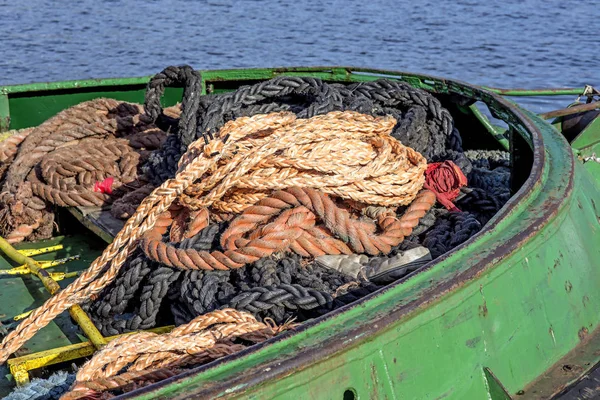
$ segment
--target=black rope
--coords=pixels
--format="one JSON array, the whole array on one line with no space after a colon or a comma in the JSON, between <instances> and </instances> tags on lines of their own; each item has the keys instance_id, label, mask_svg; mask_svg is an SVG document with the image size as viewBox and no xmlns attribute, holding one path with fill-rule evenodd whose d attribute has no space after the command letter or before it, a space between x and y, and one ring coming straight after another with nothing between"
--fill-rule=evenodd
<instances>
[{"instance_id":1,"label":"black rope","mask_svg":"<svg viewBox=\"0 0 600 400\"><path fill-rule=\"evenodd\" d=\"M240 293L229 302L227 306L243 311L249 312L261 319L268 317L274 319L276 323L281 323L288 319L300 316L295 311L308 310L326 307L333 304L333 299L331 295L311 288L307 288L297 284L281 284L276 286L272 286L256 287Z\"/></svg>"},{"instance_id":2,"label":"black rope","mask_svg":"<svg viewBox=\"0 0 600 400\"><path fill-rule=\"evenodd\" d=\"M508 168L510 165L510 153L506 151L492 150L469 150L464 152L465 156L470 159L474 167L486 169L490 170L499 167L504 167Z\"/></svg>"},{"instance_id":3,"label":"black rope","mask_svg":"<svg viewBox=\"0 0 600 400\"><path fill-rule=\"evenodd\" d=\"M504 197L495 195L491 192L478 188L472 188L467 191L465 195L455 202L457 207L462 210L467 210L475 216L482 226L486 224L500 209L506 201Z\"/></svg>"},{"instance_id":4,"label":"black rope","mask_svg":"<svg viewBox=\"0 0 600 400\"><path fill-rule=\"evenodd\" d=\"M443 156L447 150L462 151L462 141L458 132L455 128L451 115L434 96L423 90L415 88L403 82L381 79L376 81L356 83L345 87L337 86L344 97L345 109L373 115L391 115L399 121L392 134L392 135L406 145L418 151L431 161L435 157Z\"/></svg>"},{"instance_id":5,"label":"black rope","mask_svg":"<svg viewBox=\"0 0 600 400\"><path fill-rule=\"evenodd\" d=\"M180 291L177 302L172 305L172 310L177 324L188 322L196 316L221 308L232 307L240 309L238 300L247 296L254 298L260 292L263 299L270 296L260 288L287 288L291 286L299 290L310 291L318 300L313 307L300 307L304 310L324 306L318 293L327 298L331 297L340 286L355 281L350 277L314 264L302 266L300 257L293 255L280 258L268 257L237 270L229 271L191 271L185 272L179 287ZM263 313L256 314L258 318L270 317L281 323L292 312L297 309L282 301L276 302L279 297L275 296ZM298 294L295 290L290 289L292 294Z\"/></svg>"},{"instance_id":6,"label":"black rope","mask_svg":"<svg viewBox=\"0 0 600 400\"><path fill-rule=\"evenodd\" d=\"M183 98L181 105L182 111L177 126L176 136L184 143L190 144L193 140L197 124L197 116L202 88L201 87L201 74L193 69L189 66L185 65L180 67L172 66L168 67L153 77L148 83L145 98L145 112L160 128L166 131L171 131L175 125L175 120L165 115L160 102L166 87L176 84L182 84L184 88Z\"/></svg>"},{"instance_id":7,"label":"black rope","mask_svg":"<svg viewBox=\"0 0 600 400\"><path fill-rule=\"evenodd\" d=\"M467 212L451 212L438 218L435 225L428 231L424 234L423 245L429 249L434 259L466 241L476 233L481 230L482 225L477 219L474 214Z\"/></svg>"},{"instance_id":8,"label":"black rope","mask_svg":"<svg viewBox=\"0 0 600 400\"><path fill-rule=\"evenodd\" d=\"M200 73L194 70L189 66L170 66L154 76L148 83L145 98L145 113L163 130L170 133L160 150L151 154L143 169L146 174L154 184L159 184L163 181L173 176L177 166L176 164L185 148L185 143L189 144L193 140L197 127L197 120L199 112L202 87L201 86L202 81ZM161 103L161 99L167 87L176 84L184 84L184 90L181 106L182 110L179 121L165 115Z\"/></svg>"}]
</instances>

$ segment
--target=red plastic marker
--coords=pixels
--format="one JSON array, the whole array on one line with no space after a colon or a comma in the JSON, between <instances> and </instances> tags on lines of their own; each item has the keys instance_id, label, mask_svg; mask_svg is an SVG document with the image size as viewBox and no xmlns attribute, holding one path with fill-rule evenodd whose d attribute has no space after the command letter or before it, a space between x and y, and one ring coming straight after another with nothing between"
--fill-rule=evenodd
<instances>
[{"instance_id":1,"label":"red plastic marker","mask_svg":"<svg viewBox=\"0 0 600 400\"><path fill-rule=\"evenodd\" d=\"M114 181L114 177L107 177L101 182L95 182L94 187L94 191L96 192L100 192L106 194L112 194L112 186Z\"/></svg>"}]
</instances>

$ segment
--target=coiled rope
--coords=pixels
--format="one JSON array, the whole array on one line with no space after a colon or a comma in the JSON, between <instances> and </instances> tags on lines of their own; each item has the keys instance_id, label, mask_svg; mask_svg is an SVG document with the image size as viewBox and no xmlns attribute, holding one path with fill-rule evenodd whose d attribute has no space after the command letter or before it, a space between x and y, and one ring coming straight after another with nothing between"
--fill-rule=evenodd
<instances>
[{"instance_id":1,"label":"coiled rope","mask_svg":"<svg viewBox=\"0 0 600 400\"><path fill-rule=\"evenodd\" d=\"M183 100L184 108L181 119L160 150L152 155L143 170L151 181L158 185L166 179L172 177L177 169L177 162L193 140L203 137L208 139L218 132L226 122L242 117L285 111L293 112L299 118L309 118L335 111L354 111L373 116L391 115L397 122L391 135L410 148L424 155L427 160L436 161L449 151L462 151L461 139L449 113L435 97L423 90L415 88L405 83L383 79L371 82L357 83L346 86L338 84L328 84L316 78L282 76L249 86L242 86L233 92L211 96L200 96L198 90L186 89ZM190 67L168 67L149 82L146 97L146 108L150 117L163 127L168 125L159 123L165 119L160 112L160 100L167 82L165 76L172 76L169 81L190 82L192 89L196 84L193 78L175 78L186 74ZM170 121L169 127L175 126L175 121ZM195 137L189 133L195 130Z\"/></svg>"},{"instance_id":2,"label":"coiled rope","mask_svg":"<svg viewBox=\"0 0 600 400\"><path fill-rule=\"evenodd\" d=\"M13 243L27 239L45 238L51 236L54 215L48 206L86 206L107 204L127 192L144 184L139 168L151 151L160 147L166 136L164 132L154 127L143 113L141 107L108 99L99 99L82 103L64 111L37 127L18 132L1 143L2 170L7 168L0 196L0 233ZM103 181L110 177L111 185L104 191L93 190L97 182Z\"/></svg>"},{"instance_id":3,"label":"coiled rope","mask_svg":"<svg viewBox=\"0 0 600 400\"><path fill-rule=\"evenodd\" d=\"M252 343L259 343L272 337L284 330L292 328L294 324L288 324L278 327L273 324L269 325L258 321L250 314L231 309L225 309L208 313L196 318L188 324L178 327L169 333L161 335L147 332L143 332L115 339L94 355L95 356L78 370L76 377L76 382L71 394L64 396L63 399L75 399L81 394L88 394L88 390L109 389L114 387L108 379L120 373L132 373L141 372L145 374L154 370L179 367L205 362L243 349L245 345L233 342L237 339ZM127 380L131 382L132 375Z\"/></svg>"}]
</instances>

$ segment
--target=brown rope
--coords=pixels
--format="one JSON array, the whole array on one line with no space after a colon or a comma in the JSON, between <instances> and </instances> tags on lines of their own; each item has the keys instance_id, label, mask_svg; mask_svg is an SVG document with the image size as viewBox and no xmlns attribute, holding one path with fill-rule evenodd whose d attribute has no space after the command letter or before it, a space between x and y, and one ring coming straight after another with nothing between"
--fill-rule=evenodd
<instances>
[{"instance_id":1,"label":"brown rope","mask_svg":"<svg viewBox=\"0 0 600 400\"><path fill-rule=\"evenodd\" d=\"M0 161L5 169L10 157L16 156L8 168L5 181L1 189L0 208L1 233L14 242L23 240L44 238L51 235L53 216L47 207L48 203L63 206L96 206L108 203L143 184L138 175L138 167L152 149L156 149L161 145L166 135L150 123L140 106L107 99L98 99L79 104L64 111L35 128L21 131L2 142L0 146ZM94 191L95 183L103 181L107 176L114 180L111 194Z\"/></svg>"},{"instance_id":2,"label":"brown rope","mask_svg":"<svg viewBox=\"0 0 600 400\"><path fill-rule=\"evenodd\" d=\"M39 330L48 324L59 314L73 305L81 303L98 293L115 279L121 267L129 255L135 248L138 240L145 232L153 228L158 216L167 210L176 198L192 183L203 176L210 168L215 166L220 157L220 153L214 153L208 144L206 151L197 152L200 143L196 142L191 145L190 151L184 155L182 165L175 178L166 181L141 203L137 210L97 260L70 285L50 298L40 307L36 309L3 339L0 349L0 363L5 362L8 357L17 350ZM241 118L227 124L222 130L236 131L242 136L257 131L276 128L286 121L278 114L273 115L260 115L249 118ZM293 115L285 114L289 121L293 120Z\"/></svg>"},{"instance_id":3,"label":"brown rope","mask_svg":"<svg viewBox=\"0 0 600 400\"><path fill-rule=\"evenodd\" d=\"M103 392L110 391L119 390L127 392L174 376L183 371L176 368L162 368L153 370L128 372L107 378L100 378L90 381L76 382L68 393L61 396L61 400L72 400L95 399L101 398Z\"/></svg>"},{"instance_id":4,"label":"brown rope","mask_svg":"<svg viewBox=\"0 0 600 400\"><path fill-rule=\"evenodd\" d=\"M353 218L347 210L337 206L328 195L313 189L305 188L291 188L285 191L279 191L244 211L242 215L232 221L229 227L221 236L221 244L225 252L214 251L210 252L191 249L179 249L172 245L162 242L162 236L173 221L169 212L163 214L153 230L145 234L139 245L149 258L169 266L184 269L226 269L237 268L280 251L291 250L305 257L313 257L329 254L339 254L364 253L375 255L382 253L387 254L406 237L435 202L435 195L430 191L422 191L400 219L390 215L385 215L380 218L381 233L377 234L375 224ZM324 222L325 226L316 226L317 217ZM247 239L242 236L251 233Z\"/></svg>"},{"instance_id":5,"label":"brown rope","mask_svg":"<svg viewBox=\"0 0 600 400\"><path fill-rule=\"evenodd\" d=\"M25 128L25 129L10 131L2 135L7 135L8 137L0 141L0 163L7 163L11 158L17 154L19 145L21 144L34 129L35 128ZM0 177L1 175L1 169L0 171Z\"/></svg>"},{"instance_id":6,"label":"brown rope","mask_svg":"<svg viewBox=\"0 0 600 400\"><path fill-rule=\"evenodd\" d=\"M188 324L181 326L166 334L161 335L149 332L142 332L121 337L112 341L98 352L85 364L77 371L77 381L85 381L114 376L125 368L125 372L142 371L155 368L180 367L199 354L206 356L205 352L220 341L230 341L238 336L253 342L260 342L276 335L279 329L257 321L255 317L251 314L231 309L224 309L211 312L197 317Z\"/></svg>"},{"instance_id":7,"label":"brown rope","mask_svg":"<svg viewBox=\"0 0 600 400\"><path fill-rule=\"evenodd\" d=\"M405 205L411 202L423 184L426 161L420 154L402 144L389 135L396 121L391 117L373 118L362 114L347 112L332 112L326 115L305 119L282 121L281 128L240 136L233 132L219 134L222 139L227 138L227 145L215 140L214 150L221 152L222 156L215 169L208 177L188 187L181 199L181 203L193 209L211 206L216 210L231 213L239 213L274 190L280 190L292 187L311 187L344 199L351 199L371 204L388 205Z\"/></svg>"},{"instance_id":8,"label":"brown rope","mask_svg":"<svg viewBox=\"0 0 600 400\"><path fill-rule=\"evenodd\" d=\"M154 185L149 183L127 193L114 201L111 207L111 213L115 218L126 219L133 215L137 207L145 197L146 198L155 188Z\"/></svg>"},{"instance_id":9,"label":"brown rope","mask_svg":"<svg viewBox=\"0 0 600 400\"><path fill-rule=\"evenodd\" d=\"M253 343L258 343L267 340L283 330L293 328L292 323L279 327L259 322L251 314L231 309L224 309L211 312L197 317L188 324L176 328L169 333L160 335L155 333L145 332L125 336L115 339L94 355L92 359L82 366L77 374L73 394L62 397L69 399L79 398L81 394L89 395L90 391L99 392L111 389L122 388L142 379L163 379L169 375L169 370L216 359L243 349L243 345L232 343L237 337Z\"/></svg>"},{"instance_id":10,"label":"brown rope","mask_svg":"<svg viewBox=\"0 0 600 400\"><path fill-rule=\"evenodd\" d=\"M45 157L40 163L39 171L32 171L28 177L33 193L39 197L49 202L63 207L74 206L99 206L112 202L113 197L120 197L119 189L127 191L131 188L139 187L143 181L138 181L138 170L141 155L128 145L127 140L123 139L84 139L76 146L58 149ZM111 194L94 191L94 183L102 181L111 176L114 180Z\"/></svg>"},{"instance_id":11,"label":"brown rope","mask_svg":"<svg viewBox=\"0 0 600 400\"><path fill-rule=\"evenodd\" d=\"M97 378L91 380L75 382L70 391L61 397L61 400L72 400L93 397L98 397L102 392L118 390L125 392L134 390L174 376L184 371L183 367L188 366L197 366L238 352L244 350L247 346L230 342L226 339L220 339L215 345L195 355L188 354L170 362L169 367L144 369L125 372L113 376ZM293 327L288 324L287 329ZM265 340L270 337L265 336Z\"/></svg>"}]
</instances>

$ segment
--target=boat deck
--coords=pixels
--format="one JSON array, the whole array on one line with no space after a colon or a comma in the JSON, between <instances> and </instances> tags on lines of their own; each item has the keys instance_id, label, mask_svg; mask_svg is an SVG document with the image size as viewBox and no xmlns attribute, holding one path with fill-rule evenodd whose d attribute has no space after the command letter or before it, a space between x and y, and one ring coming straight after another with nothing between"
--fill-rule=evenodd
<instances>
[{"instance_id":1,"label":"boat deck","mask_svg":"<svg viewBox=\"0 0 600 400\"><path fill-rule=\"evenodd\" d=\"M86 231L81 234L70 236L62 236L33 243L27 243L14 246L18 249L42 249L62 244L62 249L34 256L37 261L52 261L67 257L78 256L80 258L48 269L49 272L63 272L67 273L85 270L93 260L99 256L106 245L94 235ZM0 328L9 329L15 322L14 317L41 306L50 296L39 279L31 275L16 275L0 274ZM85 342L86 338L78 327L72 322L68 313L63 313L34 336L15 356L19 357L54 348ZM0 398L6 396L14 387L13 379L9 371L6 363L0 367ZM16 266L0 254L0 270L7 270ZM57 281L62 289L72 282L76 277L72 277ZM31 377L39 376L43 373L43 369L31 370Z\"/></svg>"},{"instance_id":2,"label":"boat deck","mask_svg":"<svg viewBox=\"0 0 600 400\"><path fill-rule=\"evenodd\" d=\"M110 243L124 225L125 221L116 218L112 216L109 210L103 209L100 207L72 207L67 210L86 227L106 242Z\"/></svg>"}]
</instances>

